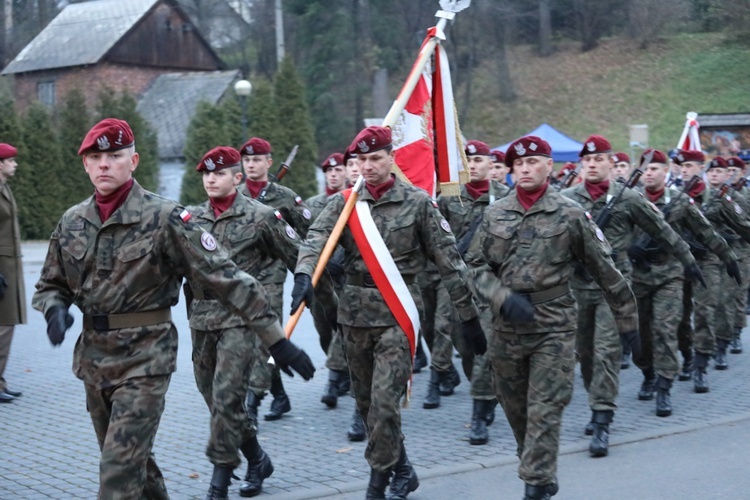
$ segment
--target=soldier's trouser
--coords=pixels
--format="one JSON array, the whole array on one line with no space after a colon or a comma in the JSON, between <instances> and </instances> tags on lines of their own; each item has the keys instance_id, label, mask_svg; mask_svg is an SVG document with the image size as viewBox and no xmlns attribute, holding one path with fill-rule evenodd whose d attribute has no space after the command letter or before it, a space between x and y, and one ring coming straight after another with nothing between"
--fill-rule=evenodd
<instances>
[{"instance_id":1,"label":"soldier's trouser","mask_svg":"<svg viewBox=\"0 0 750 500\"><path fill-rule=\"evenodd\" d=\"M363 328L348 326L342 326L345 342L346 355L349 362L352 386L356 400L356 404L367 427L369 440L365 452L365 457L372 468L381 471L386 471L397 462L400 452L400 444L403 439L399 403L411 374L412 365L408 340L403 330L398 326Z\"/></svg>"},{"instance_id":2,"label":"soldier's trouser","mask_svg":"<svg viewBox=\"0 0 750 500\"><path fill-rule=\"evenodd\" d=\"M431 355L431 367L440 372L448 371L453 365L453 347L457 349L462 359L462 364L468 378L471 373L474 353L466 344L461 335L458 313L445 286L441 282L437 288L437 307L435 313L434 340Z\"/></svg>"},{"instance_id":3,"label":"soldier's trouser","mask_svg":"<svg viewBox=\"0 0 750 500\"><path fill-rule=\"evenodd\" d=\"M742 284L739 288L741 297L738 297L735 320L735 328L744 328L747 324L747 318L746 311L748 300L748 288L750 280L750 256L744 256L739 263L742 279Z\"/></svg>"},{"instance_id":4,"label":"soldier's trouser","mask_svg":"<svg viewBox=\"0 0 750 500\"><path fill-rule=\"evenodd\" d=\"M272 371L274 370L278 372L278 368L268 363L270 354L266 348L258 341L256 351L252 358L248 388L254 392L259 396L270 390ZM263 283L269 302L274 312L278 318L287 318L283 314L283 283L279 284L267 284Z\"/></svg>"},{"instance_id":5,"label":"soldier's trouser","mask_svg":"<svg viewBox=\"0 0 750 500\"><path fill-rule=\"evenodd\" d=\"M541 334L516 334L495 331L491 338L488 352L494 372L494 381L497 397L512 429L517 443L517 453L520 458L519 477L525 482L532 485L541 485L553 482L556 477L560 430L563 412L571 399L573 391L575 360L574 348L575 336L573 331Z\"/></svg>"},{"instance_id":6,"label":"soldier's trouser","mask_svg":"<svg viewBox=\"0 0 750 500\"><path fill-rule=\"evenodd\" d=\"M140 377L129 379L114 387L103 389L85 384L86 402L101 451L99 500L159 499L169 499L162 474L151 451L164 407L165 398L171 375L149 377Z\"/></svg>"},{"instance_id":7,"label":"soldier's trouser","mask_svg":"<svg viewBox=\"0 0 750 500\"><path fill-rule=\"evenodd\" d=\"M617 406L615 402L618 395L620 366L622 354L622 345L611 310L600 290L592 290L572 289L577 303L577 316L576 349L581 367L585 389L588 391L590 408L595 411L615 410Z\"/></svg>"},{"instance_id":8,"label":"soldier's trouser","mask_svg":"<svg viewBox=\"0 0 750 500\"><path fill-rule=\"evenodd\" d=\"M422 297L422 303L423 307L420 311L420 320L421 326L419 335L424 338L430 353L432 353L434 344L434 334L435 320L437 305L437 286L440 280L438 273L423 272L417 275L417 279Z\"/></svg>"},{"instance_id":9,"label":"soldier's trouser","mask_svg":"<svg viewBox=\"0 0 750 500\"><path fill-rule=\"evenodd\" d=\"M243 408L252 358L257 351L258 337L244 325L217 331L201 331L191 330L193 348L192 357L196 384L210 410L210 437L205 453L213 465L237 467L241 462L238 450L241 444L255 435L257 428L247 418Z\"/></svg>"},{"instance_id":10,"label":"soldier's trouser","mask_svg":"<svg viewBox=\"0 0 750 500\"><path fill-rule=\"evenodd\" d=\"M707 286L703 288L702 284L693 284L694 306L694 351L710 356L715 353L716 331L716 312L719 296L725 297L720 290L720 272L724 272L722 263L712 262L699 262L703 276Z\"/></svg>"},{"instance_id":11,"label":"soldier's trouser","mask_svg":"<svg viewBox=\"0 0 750 500\"><path fill-rule=\"evenodd\" d=\"M325 309L320 300L314 300L311 309L314 327L319 336L320 346L324 353L328 353L332 340L335 334L335 330L325 319ZM281 323L284 324L286 316L280 316Z\"/></svg>"},{"instance_id":12,"label":"soldier's trouser","mask_svg":"<svg viewBox=\"0 0 750 500\"><path fill-rule=\"evenodd\" d=\"M491 362L489 354L478 356L474 356L473 361L470 392L472 399L487 400L494 400L496 396L495 390L493 384L493 377L491 367ZM492 318L492 310L488 307L480 308L480 323L489 343L493 331Z\"/></svg>"},{"instance_id":13,"label":"soldier's trouser","mask_svg":"<svg viewBox=\"0 0 750 500\"><path fill-rule=\"evenodd\" d=\"M677 352L677 328L682 316L682 304L683 278L676 278L658 286L654 286L636 282L631 285L637 300L639 323L639 331L641 342L641 357L633 361L643 370L654 368L657 374L672 381L679 371L679 362Z\"/></svg>"},{"instance_id":14,"label":"soldier's trouser","mask_svg":"<svg viewBox=\"0 0 750 500\"><path fill-rule=\"evenodd\" d=\"M343 337L340 331L335 331L327 353L327 357L325 366L331 370L344 371L348 372L348 366L345 354Z\"/></svg>"},{"instance_id":15,"label":"soldier's trouser","mask_svg":"<svg viewBox=\"0 0 750 500\"><path fill-rule=\"evenodd\" d=\"M12 340L14 332L14 326L0 326L0 391L4 391L7 387L6 381L3 376L7 363L9 357Z\"/></svg>"},{"instance_id":16,"label":"soldier's trouser","mask_svg":"<svg viewBox=\"0 0 750 500\"><path fill-rule=\"evenodd\" d=\"M742 323L737 323L738 310L741 304L746 303L746 291L743 285L738 285L735 279L729 276L724 265L720 263L719 270L719 289L721 292L721 298L717 303L715 329L717 339L721 339L730 342L733 336L735 326L742 326ZM738 262L740 269L742 275L744 264L740 261ZM744 305L742 309L744 312Z\"/></svg>"},{"instance_id":17,"label":"soldier's trouser","mask_svg":"<svg viewBox=\"0 0 750 500\"><path fill-rule=\"evenodd\" d=\"M684 359L691 359L693 346L694 333L692 316L694 311L693 302L693 283L689 280L683 280L683 308L682 317L677 329L678 348Z\"/></svg>"}]
</instances>

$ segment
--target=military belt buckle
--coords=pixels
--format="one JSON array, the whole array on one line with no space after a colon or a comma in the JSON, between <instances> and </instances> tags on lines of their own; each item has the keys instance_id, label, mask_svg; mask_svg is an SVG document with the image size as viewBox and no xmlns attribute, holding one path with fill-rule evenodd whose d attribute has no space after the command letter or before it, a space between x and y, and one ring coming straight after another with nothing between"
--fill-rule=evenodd
<instances>
[{"instance_id":1,"label":"military belt buckle","mask_svg":"<svg viewBox=\"0 0 750 500\"><path fill-rule=\"evenodd\" d=\"M91 316L93 329L96 331L106 331L110 330L109 325L109 320L108 315L102 314L96 314Z\"/></svg>"}]
</instances>

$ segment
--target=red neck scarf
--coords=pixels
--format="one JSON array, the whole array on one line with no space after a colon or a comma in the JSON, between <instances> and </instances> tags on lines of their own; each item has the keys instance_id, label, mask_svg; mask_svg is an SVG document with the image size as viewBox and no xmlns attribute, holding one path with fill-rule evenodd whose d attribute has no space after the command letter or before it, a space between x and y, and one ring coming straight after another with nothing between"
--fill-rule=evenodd
<instances>
[{"instance_id":1,"label":"red neck scarf","mask_svg":"<svg viewBox=\"0 0 750 500\"><path fill-rule=\"evenodd\" d=\"M98 207L101 221L103 223L124 203L134 184L134 179L131 178L130 180L108 195L103 195L96 191L95 192L95 200Z\"/></svg>"},{"instance_id":2,"label":"red neck scarf","mask_svg":"<svg viewBox=\"0 0 750 500\"><path fill-rule=\"evenodd\" d=\"M325 190L326 196L330 196L329 197L337 193L342 191L344 189L332 189L327 186L326 186Z\"/></svg>"},{"instance_id":3,"label":"red neck scarf","mask_svg":"<svg viewBox=\"0 0 750 500\"><path fill-rule=\"evenodd\" d=\"M228 196L221 198L209 198L210 205L213 208L214 216L218 217L228 209L231 207L237 195L236 189L234 192Z\"/></svg>"},{"instance_id":4,"label":"red neck scarf","mask_svg":"<svg viewBox=\"0 0 750 500\"><path fill-rule=\"evenodd\" d=\"M702 194L706 187L706 186L703 180L699 180L695 185L688 193L689 197L695 198L700 195Z\"/></svg>"},{"instance_id":5,"label":"red neck scarf","mask_svg":"<svg viewBox=\"0 0 750 500\"><path fill-rule=\"evenodd\" d=\"M596 201L604 194L608 192L609 188L609 180L605 180L598 183L590 183L587 179L585 182L585 187L588 192L594 201Z\"/></svg>"},{"instance_id":6,"label":"red neck scarf","mask_svg":"<svg viewBox=\"0 0 750 500\"><path fill-rule=\"evenodd\" d=\"M376 201L395 184L395 176L391 175L390 179L387 181L375 186L373 186L368 183L365 184L366 188Z\"/></svg>"},{"instance_id":7,"label":"red neck scarf","mask_svg":"<svg viewBox=\"0 0 750 500\"><path fill-rule=\"evenodd\" d=\"M467 191L471 197L475 200L481 196L489 191L490 184L490 180L484 180L480 181L472 181L465 184Z\"/></svg>"},{"instance_id":8,"label":"red neck scarf","mask_svg":"<svg viewBox=\"0 0 750 500\"><path fill-rule=\"evenodd\" d=\"M644 190L647 198L650 202L654 203L663 195L665 191L665 187L663 186L658 190L653 192L648 189Z\"/></svg>"},{"instance_id":9,"label":"red neck scarf","mask_svg":"<svg viewBox=\"0 0 750 500\"><path fill-rule=\"evenodd\" d=\"M516 188L517 198L518 200L524 208L526 210L528 210L543 196L547 189L549 183L548 181L536 189L531 191L528 191L521 188Z\"/></svg>"},{"instance_id":10,"label":"red neck scarf","mask_svg":"<svg viewBox=\"0 0 750 500\"><path fill-rule=\"evenodd\" d=\"M247 188L250 193L252 198L255 199L257 198L262 190L268 183L268 181L253 181L248 178L246 180L246 184Z\"/></svg>"}]
</instances>

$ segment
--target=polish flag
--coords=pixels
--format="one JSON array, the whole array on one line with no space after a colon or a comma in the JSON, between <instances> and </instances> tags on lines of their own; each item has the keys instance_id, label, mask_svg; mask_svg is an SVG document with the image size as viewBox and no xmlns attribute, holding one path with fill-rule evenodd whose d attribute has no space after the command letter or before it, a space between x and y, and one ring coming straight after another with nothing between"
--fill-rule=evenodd
<instances>
[{"instance_id":1,"label":"polish flag","mask_svg":"<svg viewBox=\"0 0 750 500\"><path fill-rule=\"evenodd\" d=\"M684 150L702 151L699 134L699 124L697 120L698 116L697 112L688 112L686 116L686 121L685 126L677 146L677 148Z\"/></svg>"}]
</instances>

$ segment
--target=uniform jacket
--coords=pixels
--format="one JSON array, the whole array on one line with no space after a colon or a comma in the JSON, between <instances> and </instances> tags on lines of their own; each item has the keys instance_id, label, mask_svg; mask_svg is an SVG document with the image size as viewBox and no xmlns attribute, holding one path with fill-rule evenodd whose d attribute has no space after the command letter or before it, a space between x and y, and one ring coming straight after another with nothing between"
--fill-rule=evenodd
<instances>
[{"instance_id":1,"label":"uniform jacket","mask_svg":"<svg viewBox=\"0 0 750 500\"><path fill-rule=\"evenodd\" d=\"M742 204L746 203L745 199L736 192L731 195L719 196L720 190L706 186L705 190L696 197L696 203L717 232L729 239L737 240L741 239L750 244L750 224L747 213L742 209ZM733 248L733 242L729 246Z\"/></svg>"},{"instance_id":2,"label":"uniform jacket","mask_svg":"<svg viewBox=\"0 0 750 500\"><path fill-rule=\"evenodd\" d=\"M329 196L324 192L313 196L305 200L305 204L309 207L312 215L312 220L315 220L322 211L326 204L328 200Z\"/></svg>"},{"instance_id":3,"label":"uniform jacket","mask_svg":"<svg viewBox=\"0 0 750 500\"><path fill-rule=\"evenodd\" d=\"M68 307L74 304L85 314L115 314L148 311L169 308L177 303L182 276L213 293L257 332L264 344L271 345L284 336L257 280L242 271L230 260L226 250L187 216L188 212L175 203L144 190L136 181L125 201L103 225L93 196L66 211L52 234L48 253L32 304L35 309L45 312L57 305ZM154 325L106 331L83 330L75 346L73 372L86 383L103 388L114 386L129 378L168 374L176 369L177 331L171 322Z\"/></svg>"},{"instance_id":4,"label":"uniform jacket","mask_svg":"<svg viewBox=\"0 0 750 500\"><path fill-rule=\"evenodd\" d=\"M26 323L26 301L23 275L20 233L17 207L10 186L6 183L0 182L0 272L4 277L8 285L4 298L0 300L0 326L10 326Z\"/></svg>"}]
</instances>

